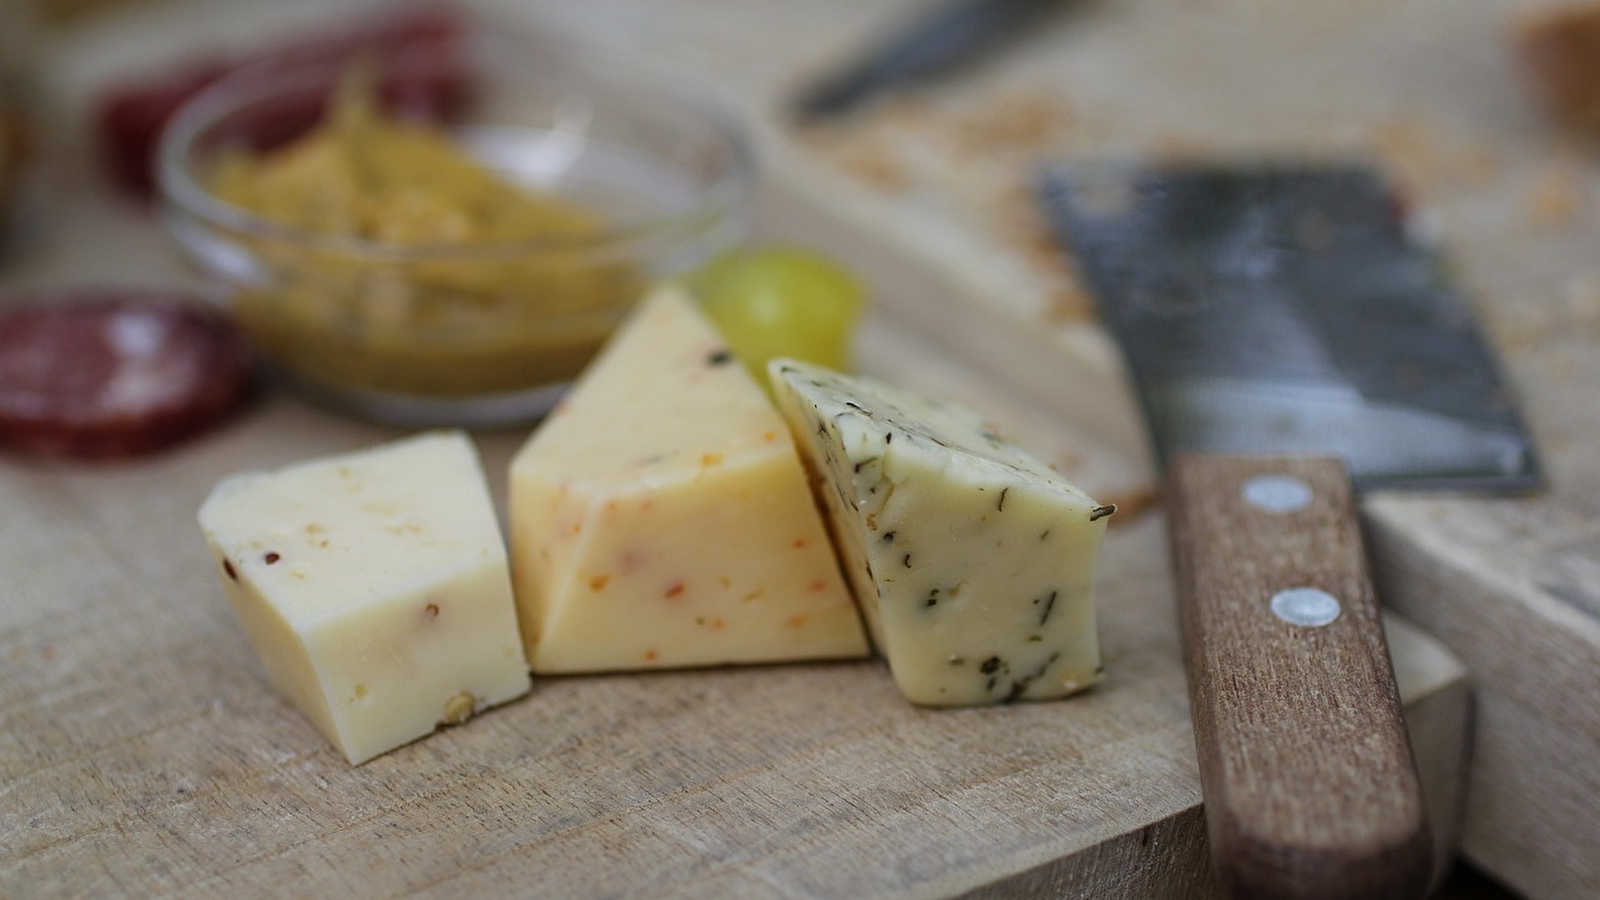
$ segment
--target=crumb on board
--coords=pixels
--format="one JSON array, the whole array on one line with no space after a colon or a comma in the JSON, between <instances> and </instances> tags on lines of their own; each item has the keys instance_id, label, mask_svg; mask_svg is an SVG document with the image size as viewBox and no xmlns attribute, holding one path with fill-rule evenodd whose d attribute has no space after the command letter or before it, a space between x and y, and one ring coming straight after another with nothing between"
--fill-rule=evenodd
<instances>
[{"instance_id":1,"label":"crumb on board","mask_svg":"<svg viewBox=\"0 0 1600 900\"><path fill-rule=\"evenodd\" d=\"M974 100L933 100L915 95L887 99L846 121L804 127L795 134L801 146L844 175L883 195L897 196L923 192L968 211L980 231L1000 247L1015 248L1017 262L1040 284L1039 315L1049 325L1081 322L1093 317L1093 306L1033 198L1031 178L1038 160L1066 146L1077 120L1072 102L1054 86L1019 86Z\"/></svg>"},{"instance_id":2,"label":"crumb on board","mask_svg":"<svg viewBox=\"0 0 1600 900\"><path fill-rule=\"evenodd\" d=\"M1571 225L1582 212L1584 186L1579 175L1569 167L1552 165L1539 172L1532 183L1527 196L1527 213L1531 225L1542 228L1553 228Z\"/></svg>"},{"instance_id":3,"label":"crumb on board","mask_svg":"<svg viewBox=\"0 0 1600 900\"><path fill-rule=\"evenodd\" d=\"M1449 185L1482 186L1504 172L1504 161L1498 151L1488 145L1470 140L1461 134L1448 133L1424 120L1406 119L1385 121L1377 124L1369 138L1373 152L1399 174L1400 180L1432 190Z\"/></svg>"}]
</instances>

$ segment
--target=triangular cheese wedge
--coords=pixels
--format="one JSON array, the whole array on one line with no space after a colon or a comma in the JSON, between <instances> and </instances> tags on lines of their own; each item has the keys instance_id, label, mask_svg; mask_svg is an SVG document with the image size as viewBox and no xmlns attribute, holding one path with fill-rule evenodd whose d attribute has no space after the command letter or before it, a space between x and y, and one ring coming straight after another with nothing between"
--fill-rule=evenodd
<instances>
[{"instance_id":1,"label":"triangular cheese wedge","mask_svg":"<svg viewBox=\"0 0 1600 900\"><path fill-rule=\"evenodd\" d=\"M865 656L869 648L788 429L770 401L688 296L677 288L662 288L643 301L511 462L509 477L510 538L514 583L527 653L536 672L580 672Z\"/></svg>"},{"instance_id":2,"label":"triangular cheese wedge","mask_svg":"<svg viewBox=\"0 0 1600 900\"><path fill-rule=\"evenodd\" d=\"M846 375L794 360L778 359L768 365L776 397L820 482L835 537L878 648L906 697L918 704L948 706L1053 698L1074 693L1102 680L1093 595L1097 560L1111 507L1100 504L987 426L975 412L864 377Z\"/></svg>"}]
</instances>

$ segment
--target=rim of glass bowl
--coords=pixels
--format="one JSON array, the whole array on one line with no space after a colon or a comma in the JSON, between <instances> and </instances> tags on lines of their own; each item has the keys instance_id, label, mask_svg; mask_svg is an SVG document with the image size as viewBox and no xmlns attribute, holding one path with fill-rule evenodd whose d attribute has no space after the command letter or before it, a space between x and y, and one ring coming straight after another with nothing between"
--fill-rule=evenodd
<instances>
[{"instance_id":1,"label":"rim of glass bowl","mask_svg":"<svg viewBox=\"0 0 1600 900\"><path fill-rule=\"evenodd\" d=\"M164 129L157 151L157 175L161 198L170 208L206 224L254 238L273 240L388 263L442 259L495 259L541 252L600 251L715 228L725 219L740 217L755 180L756 164L750 138L732 110L700 94L622 80L564 60L562 72L612 94L629 95L648 108L672 110L672 118L688 121L712 137L726 155L726 166L688 209L629 217L609 225L593 235L505 241L397 245L358 237L321 233L276 222L216 198L201 182L189 162L194 143L208 128L248 103L260 102L284 90L325 88L336 79L335 64L322 61L273 67L271 60L222 78L185 102ZM467 41L469 60L481 40Z\"/></svg>"}]
</instances>

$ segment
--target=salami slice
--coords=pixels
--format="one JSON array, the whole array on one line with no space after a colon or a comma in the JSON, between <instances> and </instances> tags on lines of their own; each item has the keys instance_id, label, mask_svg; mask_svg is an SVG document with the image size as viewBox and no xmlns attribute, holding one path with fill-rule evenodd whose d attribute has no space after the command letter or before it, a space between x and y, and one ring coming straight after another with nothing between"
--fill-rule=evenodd
<instances>
[{"instance_id":1,"label":"salami slice","mask_svg":"<svg viewBox=\"0 0 1600 900\"><path fill-rule=\"evenodd\" d=\"M243 403L250 389L249 354L245 340L221 311L188 297L94 289L27 303L0 313L0 443L30 453L88 458L130 457L162 449L216 424Z\"/></svg>"}]
</instances>

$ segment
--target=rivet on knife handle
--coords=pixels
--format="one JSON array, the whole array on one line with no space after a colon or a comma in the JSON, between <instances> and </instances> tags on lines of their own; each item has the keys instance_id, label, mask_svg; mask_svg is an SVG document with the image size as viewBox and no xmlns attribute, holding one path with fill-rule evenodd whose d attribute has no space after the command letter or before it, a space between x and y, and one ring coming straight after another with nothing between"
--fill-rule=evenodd
<instances>
[{"instance_id":1,"label":"rivet on knife handle","mask_svg":"<svg viewBox=\"0 0 1600 900\"><path fill-rule=\"evenodd\" d=\"M1219 878L1230 897L1319 898L1423 897L1429 881L1431 848L1421 792L1370 579L1345 465L1338 458L1196 456L1175 456L1169 470L1171 529L1184 646L1209 838Z\"/></svg>"}]
</instances>

